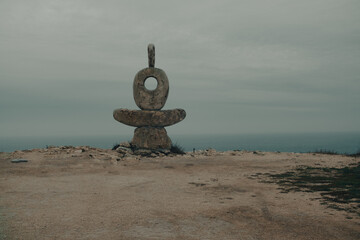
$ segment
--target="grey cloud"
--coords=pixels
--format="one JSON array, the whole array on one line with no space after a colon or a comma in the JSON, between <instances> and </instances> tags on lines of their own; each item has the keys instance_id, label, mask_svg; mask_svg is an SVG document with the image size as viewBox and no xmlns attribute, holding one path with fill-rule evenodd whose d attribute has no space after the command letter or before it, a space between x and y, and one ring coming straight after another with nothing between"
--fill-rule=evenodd
<instances>
[{"instance_id":1,"label":"grey cloud","mask_svg":"<svg viewBox=\"0 0 360 240\"><path fill-rule=\"evenodd\" d=\"M248 132L274 132L333 131L359 131L360 114L358 110L360 83L360 47L359 2L350 0L290 1L286 0L266 1L154 1L18 1L2 0L0 4L0 108L1 134L8 135L34 134L110 134L118 131L131 133L133 129L116 123L112 118L112 110L116 108L137 108L132 99L132 82L136 72L147 66L146 45L151 42L156 45L156 66L165 70L170 80L170 94L165 108L183 107L189 114L181 124L169 128L169 133Z\"/></svg>"}]
</instances>

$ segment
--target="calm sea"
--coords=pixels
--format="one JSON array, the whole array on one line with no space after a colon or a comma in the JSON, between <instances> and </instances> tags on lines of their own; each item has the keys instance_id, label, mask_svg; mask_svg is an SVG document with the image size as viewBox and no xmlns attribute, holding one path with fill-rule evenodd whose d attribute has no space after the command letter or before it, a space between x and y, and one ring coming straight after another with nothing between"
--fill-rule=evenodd
<instances>
[{"instance_id":1,"label":"calm sea","mask_svg":"<svg viewBox=\"0 0 360 240\"><path fill-rule=\"evenodd\" d=\"M360 133L305 133L301 134L247 134L225 135L170 135L172 141L185 149L185 151L191 151L195 148L197 150L202 149L213 148L219 151L234 150L251 150L270 151L293 152L308 152L322 149L336 151L340 153L354 153L360 150ZM38 148L44 148L51 145L58 146L72 145L73 146L84 146L84 145L102 148L110 148L117 143L130 140L132 136L94 136L90 137L26 137L0 138L0 152L11 152L16 150L20 150Z\"/></svg>"}]
</instances>

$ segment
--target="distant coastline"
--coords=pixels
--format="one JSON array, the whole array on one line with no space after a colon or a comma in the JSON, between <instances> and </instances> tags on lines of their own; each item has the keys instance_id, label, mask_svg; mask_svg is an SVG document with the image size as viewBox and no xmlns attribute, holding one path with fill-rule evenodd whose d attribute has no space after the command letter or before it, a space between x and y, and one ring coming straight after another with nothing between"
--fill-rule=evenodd
<instances>
[{"instance_id":1,"label":"distant coastline","mask_svg":"<svg viewBox=\"0 0 360 240\"><path fill-rule=\"evenodd\" d=\"M335 151L339 153L354 153L360 151L360 132L356 133L350 133L293 133L271 134L202 134L190 135L169 134L173 142L181 146L188 151L212 148L218 151L239 150L250 150L290 152L309 152L319 150L324 150ZM11 152L17 150L40 148L45 148L48 146L89 146L107 149L112 148L114 144L124 141L131 140L132 135L109 135L107 136L66 136L58 137L54 136L44 137L12 137L8 138L0 137L0 152Z\"/></svg>"}]
</instances>

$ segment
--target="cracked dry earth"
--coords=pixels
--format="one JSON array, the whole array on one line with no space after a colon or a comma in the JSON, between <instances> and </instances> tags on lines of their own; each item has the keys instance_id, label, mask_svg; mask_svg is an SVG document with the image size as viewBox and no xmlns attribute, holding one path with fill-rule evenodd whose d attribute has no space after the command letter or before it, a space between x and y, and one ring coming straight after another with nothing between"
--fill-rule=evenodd
<instances>
[{"instance_id":1,"label":"cracked dry earth","mask_svg":"<svg viewBox=\"0 0 360 240\"><path fill-rule=\"evenodd\" d=\"M235 151L224 152L201 151L184 155L156 157L120 156L115 151L87 147L65 148L38 149L8 153L0 153L0 239L342 239L360 239L360 217L355 214L330 208L318 201L320 194L315 192L297 192L281 193L277 184L269 183L253 176L268 173L272 174L285 172L300 166L344 167L359 160L351 157L309 154L257 152ZM29 162L11 163L11 159L27 159Z\"/></svg>"}]
</instances>

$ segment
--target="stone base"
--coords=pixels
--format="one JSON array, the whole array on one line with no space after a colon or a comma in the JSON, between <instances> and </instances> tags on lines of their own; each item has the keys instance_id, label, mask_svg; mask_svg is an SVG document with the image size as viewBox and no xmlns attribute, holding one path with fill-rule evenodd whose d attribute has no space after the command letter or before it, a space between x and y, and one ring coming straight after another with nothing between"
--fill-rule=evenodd
<instances>
[{"instance_id":1,"label":"stone base","mask_svg":"<svg viewBox=\"0 0 360 240\"><path fill-rule=\"evenodd\" d=\"M134 136L132 140L132 146L133 144L136 148L147 149L170 149L172 144L170 139L167 134L165 128L161 127L137 127L134 132Z\"/></svg>"}]
</instances>

